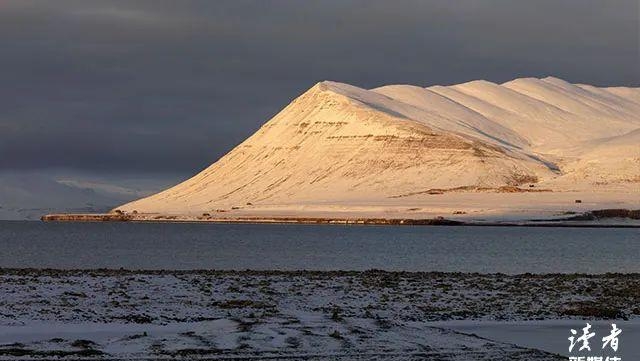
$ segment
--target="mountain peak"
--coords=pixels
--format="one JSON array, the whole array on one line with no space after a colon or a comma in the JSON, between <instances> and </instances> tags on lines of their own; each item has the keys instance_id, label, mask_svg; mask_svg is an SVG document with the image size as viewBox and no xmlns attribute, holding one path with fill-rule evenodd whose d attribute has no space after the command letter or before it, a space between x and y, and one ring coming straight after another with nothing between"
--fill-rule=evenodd
<instances>
[{"instance_id":1,"label":"mountain peak","mask_svg":"<svg viewBox=\"0 0 640 361\"><path fill-rule=\"evenodd\" d=\"M561 83L570 83L563 79L552 76L548 76L541 79L541 80L550 82Z\"/></svg>"},{"instance_id":2,"label":"mountain peak","mask_svg":"<svg viewBox=\"0 0 640 361\"><path fill-rule=\"evenodd\" d=\"M463 83L454 86L463 87L489 87L498 86L498 84L485 80L475 80Z\"/></svg>"}]
</instances>

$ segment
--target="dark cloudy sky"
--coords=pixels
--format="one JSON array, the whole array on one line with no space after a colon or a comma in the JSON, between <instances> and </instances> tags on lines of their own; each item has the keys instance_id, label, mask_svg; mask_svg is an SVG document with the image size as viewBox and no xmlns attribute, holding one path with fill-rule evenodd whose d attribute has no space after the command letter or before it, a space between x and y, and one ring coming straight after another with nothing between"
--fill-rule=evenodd
<instances>
[{"instance_id":1,"label":"dark cloudy sky","mask_svg":"<svg viewBox=\"0 0 640 361\"><path fill-rule=\"evenodd\" d=\"M296 96L319 80L332 79L368 88L396 82L423 85L458 83L480 78L500 82L517 77L554 75L570 81L604 85L640 86L639 25L640 10L637 0L526 0L356 1L334 0L312 1L182 1L0 0L0 172L46 172L49 168L100 174L174 174L176 178L187 176L211 163L245 138Z\"/></svg>"}]
</instances>

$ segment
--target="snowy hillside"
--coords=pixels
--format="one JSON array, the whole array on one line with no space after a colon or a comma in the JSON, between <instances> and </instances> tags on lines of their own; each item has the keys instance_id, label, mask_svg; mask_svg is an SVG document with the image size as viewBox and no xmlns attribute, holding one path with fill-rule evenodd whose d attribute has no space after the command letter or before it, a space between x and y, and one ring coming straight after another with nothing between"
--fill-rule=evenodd
<instances>
[{"instance_id":1,"label":"snowy hillside","mask_svg":"<svg viewBox=\"0 0 640 361\"><path fill-rule=\"evenodd\" d=\"M497 189L501 187L543 188L556 192L619 189L636 192L640 183L640 88L599 88L587 85L576 85L550 77L545 79L523 78L500 84L480 80L452 86L435 86L424 88L408 85L392 85L368 90L345 84L327 81L319 83L293 101L249 138L215 163L192 178L160 193L119 207L123 210L143 213L196 214L236 206L253 205L357 203L382 204L394 196L416 194L432 189Z\"/></svg>"}]
</instances>

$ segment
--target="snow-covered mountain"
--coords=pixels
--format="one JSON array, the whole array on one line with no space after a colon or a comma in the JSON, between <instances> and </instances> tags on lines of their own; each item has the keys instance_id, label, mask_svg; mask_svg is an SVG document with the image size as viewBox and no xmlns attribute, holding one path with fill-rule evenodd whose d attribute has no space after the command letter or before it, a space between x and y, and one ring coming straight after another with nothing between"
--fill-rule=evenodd
<instances>
[{"instance_id":1,"label":"snow-covered mountain","mask_svg":"<svg viewBox=\"0 0 640 361\"><path fill-rule=\"evenodd\" d=\"M190 179L160 193L123 205L118 209L143 213L198 214L220 208L259 204L265 205L346 202L381 204L394 197L419 193L430 189L517 186L544 188L560 191L620 188L632 191L640 189L640 88L603 88L571 83L552 77L542 79L524 78L500 84L480 80L452 86L435 86L424 88L408 85L392 85L368 90L341 83L327 81L319 83L294 100L250 137L212 165Z\"/></svg>"}]
</instances>

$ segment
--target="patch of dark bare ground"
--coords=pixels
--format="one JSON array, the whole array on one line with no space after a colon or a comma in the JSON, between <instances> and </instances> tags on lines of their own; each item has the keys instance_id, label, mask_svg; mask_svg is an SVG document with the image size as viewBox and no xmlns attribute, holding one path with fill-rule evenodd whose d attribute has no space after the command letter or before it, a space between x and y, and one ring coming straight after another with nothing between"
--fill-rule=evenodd
<instances>
[{"instance_id":1,"label":"patch of dark bare ground","mask_svg":"<svg viewBox=\"0 0 640 361\"><path fill-rule=\"evenodd\" d=\"M603 319L628 319L628 317L622 310L607 306L607 305L592 301L586 301L584 302L577 302L567 305L568 307L561 314L565 316L573 316L586 318Z\"/></svg>"},{"instance_id":2,"label":"patch of dark bare ground","mask_svg":"<svg viewBox=\"0 0 640 361\"><path fill-rule=\"evenodd\" d=\"M230 299L232 300L220 301L213 301L210 306L218 307L224 309L243 309L247 308L268 309L272 309L276 307L275 305L255 301L246 299Z\"/></svg>"},{"instance_id":3,"label":"patch of dark bare ground","mask_svg":"<svg viewBox=\"0 0 640 361\"><path fill-rule=\"evenodd\" d=\"M537 188L530 187L526 188L522 188L518 185L522 183L513 184L497 187L466 186L462 186L453 188L433 188L425 190L389 196L388 198L401 198L419 195L439 195L447 193L469 192L484 193L528 193L551 192L553 191L551 189ZM527 178L523 180L535 180Z\"/></svg>"},{"instance_id":4,"label":"patch of dark bare ground","mask_svg":"<svg viewBox=\"0 0 640 361\"><path fill-rule=\"evenodd\" d=\"M604 219L615 218L629 219L636 220L640 220L640 209L635 210L625 209L604 209L600 210L595 210L564 218L558 220L565 221L595 221Z\"/></svg>"},{"instance_id":5,"label":"patch of dark bare ground","mask_svg":"<svg viewBox=\"0 0 640 361\"><path fill-rule=\"evenodd\" d=\"M596 319L627 319L631 316L636 316L640 315L640 307L633 307L627 312L624 311L625 305L631 304L636 305L640 304L640 284L628 284L616 283L615 287L604 289L600 297L593 301L585 301L569 303L564 311L562 315Z\"/></svg>"},{"instance_id":6,"label":"patch of dark bare ground","mask_svg":"<svg viewBox=\"0 0 640 361\"><path fill-rule=\"evenodd\" d=\"M36 358L39 360L45 360L49 358L59 358L63 357L67 358L92 359L107 355L103 352L95 347L99 346L90 340L77 339L79 340L72 341L69 345L72 349L35 350L27 348L24 344L16 343L0 345L0 357ZM62 343L65 341L61 339L52 339L51 342L58 343Z\"/></svg>"}]
</instances>

